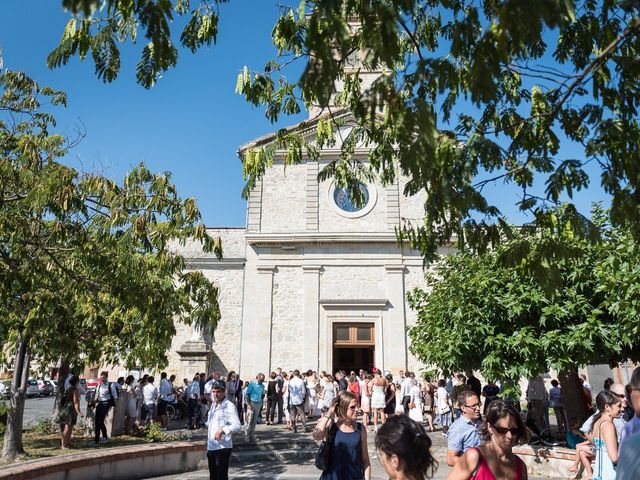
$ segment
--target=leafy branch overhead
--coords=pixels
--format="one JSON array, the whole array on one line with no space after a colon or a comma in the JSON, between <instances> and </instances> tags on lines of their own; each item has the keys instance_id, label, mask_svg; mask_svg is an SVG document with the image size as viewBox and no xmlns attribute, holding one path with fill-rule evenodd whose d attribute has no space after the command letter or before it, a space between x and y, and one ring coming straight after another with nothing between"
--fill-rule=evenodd
<instances>
[{"instance_id":1,"label":"leafy branch overhead","mask_svg":"<svg viewBox=\"0 0 640 480\"><path fill-rule=\"evenodd\" d=\"M279 151L285 150L284 163L295 163L317 158L319 145L331 143L341 150L338 158L325 166L320 178L333 177L342 187L373 176L392 183L400 171L409 178L404 193L427 192L424 221L408 225L399 232L430 259L439 245L457 236L460 247L482 252L511 234L501 211L491 200L492 190L514 185L519 196L513 199L517 208L530 214L532 228L549 224L549 209L597 181L611 198L611 223L628 228L636 240L640 237L640 127L638 121L640 58L640 4L630 1L557 0L537 1L383 0L341 0L333 1L303 1L298 8L282 8L271 38L280 55L255 72L245 68L238 78L237 89L251 104L263 106L270 122L314 106L318 142L307 142L297 131L278 131L276 146L258 146L245 157L246 195ZM138 81L147 88L178 59L169 29L174 15L189 17L180 42L192 51L215 38L219 1L165 1L156 2L64 0L74 18L49 60L50 66L64 63L73 55L84 56L93 45L98 75L107 80L118 74L117 43L135 39L135 31L143 29L147 43L138 71ZM597 229L574 207L576 234L588 236ZM296 82L287 73L294 63L303 63L303 73ZM349 133L344 136L340 123L349 123ZM381 73L371 83L370 71ZM365 156L357 146L370 147Z\"/></svg>"},{"instance_id":2,"label":"leafy branch overhead","mask_svg":"<svg viewBox=\"0 0 640 480\"><path fill-rule=\"evenodd\" d=\"M177 65L178 57L178 44L194 52L203 46L209 46L216 42L218 30L218 5L229 0L200 0L196 9L191 10L189 0L136 1L132 0L63 0L61 5L73 15L67 24L59 44L48 56L47 64L51 69L66 64L76 54L83 60L91 52L97 76L105 82L111 82L117 78L121 68L119 44L129 41L137 44L139 31L144 37L141 57L136 70L136 81L145 88L151 88L165 71ZM172 38L171 25L180 17L186 17L187 21L178 40Z\"/></svg>"}]
</instances>

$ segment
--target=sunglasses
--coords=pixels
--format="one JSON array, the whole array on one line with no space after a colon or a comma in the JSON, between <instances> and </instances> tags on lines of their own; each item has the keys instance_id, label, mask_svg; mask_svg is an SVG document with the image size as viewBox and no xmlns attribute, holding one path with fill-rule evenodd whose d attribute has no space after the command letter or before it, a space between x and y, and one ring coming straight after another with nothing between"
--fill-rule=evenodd
<instances>
[{"instance_id":1,"label":"sunglasses","mask_svg":"<svg viewBox=\"0 0 640 480\"><path fill-rule=\"evenodd\" d=\"M355 406L349 406L348 409L351 410L357 410L358 406L357 408L357 405L353 405Z\"/></svg>"},{"instance_id":2,"label":"sunglasses","mask_svg":"<svg viewBox=\"0 0 640 480\"><path fill-rule=\"evenodd\" d=\"M493 429L498 433L501 435L506 435L508 431L509 432L514 436L518 436L519 432L519 428L511 428L499 427L495 425L492 425Z\"/></svg>"}]
</instances>

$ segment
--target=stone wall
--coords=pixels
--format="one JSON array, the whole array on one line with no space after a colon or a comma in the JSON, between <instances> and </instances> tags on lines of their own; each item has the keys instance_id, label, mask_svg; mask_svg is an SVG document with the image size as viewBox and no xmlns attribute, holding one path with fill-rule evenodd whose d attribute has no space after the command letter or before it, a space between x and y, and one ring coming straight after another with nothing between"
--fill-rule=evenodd
<instances>
[{"instance_id":1,"label":"stone wall","mask_svg":"<svg viewBox=\"0 0 640 480\"><path fill-rule=\"evenodd\" d=\"M305 188L306 164L290 165L285 168L280 160L274 166L266 171L262 178L261 223L260 232L265 233L300 232L305 231Z\"/></svg>"},{"instance_id":2,"label":"stone wall","mask_svg":"<svg viewBox=\"0 0 640 480\"><path fill-rule=\"evenodd\" d=\"M301 341L304 317L303 306L304 289L303 278L303 270L299 267L288 267L280 266L274 274L272 314L272 336L271 369L280 367L286 370L297 368L302 368L304 345Z\"/></svg>"},{"instance_id":3,"label":"stone wall","mask_svg":"<svg viewBox=\"0 0 640 480\"><path fill-rule=\"evenodd\" d=\"M350 266L345 259L346 266L325 266L324 270L320 278L320 299L378 299L387 298L385 269L382 265L356 266Z\"/></svg>"}]
</instances>

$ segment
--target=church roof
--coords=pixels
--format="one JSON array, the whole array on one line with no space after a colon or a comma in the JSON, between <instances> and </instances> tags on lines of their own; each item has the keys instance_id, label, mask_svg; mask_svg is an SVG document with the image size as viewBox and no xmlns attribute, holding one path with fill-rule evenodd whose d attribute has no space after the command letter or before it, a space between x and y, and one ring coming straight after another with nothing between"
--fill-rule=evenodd
<instances>
[{"instance_id":1,"label":"church roof","mask_svg":"<svg viewBox=\"0 0 640 480\"><path fill-rule=\"evenodd\" d=\"M312 131L320 120L330 116L340 118L350 115L349 109L342 108L332 111L324 112L311 119L307 119L279 130L265 135L254 140L239 147L237 154L242 161L245 151L270 144L276 137L278 132L283 130L288 133L297 131L301 133L307 133Z\"/></svg>"}]
</instances>

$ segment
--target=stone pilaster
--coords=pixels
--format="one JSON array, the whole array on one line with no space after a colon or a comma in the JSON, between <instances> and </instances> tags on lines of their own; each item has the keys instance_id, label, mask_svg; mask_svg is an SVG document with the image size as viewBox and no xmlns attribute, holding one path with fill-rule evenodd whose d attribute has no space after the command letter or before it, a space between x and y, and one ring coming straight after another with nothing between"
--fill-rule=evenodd
<instances>
[{"instance_id":1,"label":"stone pilaster","mask_svg":"<svg viewBox=\"0 0 640 480\"><path fill-rule=\"evenodd\" d=\"M319 266L302 266L304 281L304 318L303 337L304 341L303 360L302 369L310 369L319 370L319 306L320 284L320 274L323 267Z\"/></svg>"},{"instance_id":2,"label":"stone pilaster","mask_svg":"<svg viewBox=\"0 0 640 480\"><path fill-rule=\"evenodd\" d=\"M404 277L405 269L404 265L385 265L386 272L389 307L386 323L383 327L384 332L385 354L385 368L392 371L403 370L407 369L407 344L406 329L405 298Z\"/></svg>"},{"instance_id":3,"label":"stone pilaster","mask_svg":"<svg viewBox=\"0 0 640 480\"><path fill-rule=\"evenodd\" d=\"M319 203L318 199L319 191L318 179L319 165L317 161L307 161L306 166L305 205L305 227L306 231L318 231L318 213Z\"/></svg>"},{"instance_id":4,"label":"stone pilaster","mask_svg":"<svg viewBox=\"0 0 640 480\"><path fill-rule=\"evenodd\" d=\"M263 180L259 179L249 194L247 212L247 232L261 232L262 201L262 196Z\"/></svg>"},{"instance_id":5,"label":"stone pilaster","mask_svg":"<svg viewBox=\"0 0 640 480\"><path fill-rule=\"evenodd\" d=\"M240 373L243 380L253 379L259 371L268 375L270 369L272 340L271 342L272 319L273 279L276 266L256 266L255 288L247 291L246 299L249 301L245 307L245 315L242 328L241 369Z\"/></svg>"},{"instance_id":6,"label":"stone pilaster","mask_svg":"<svg viewBox=\"0 0 640 480\"><path fill-rule=\"evenodd\" d=\"M386 211L386 224L388 230L392 231L400 225L400 213L399 190L399 185L397 177L394 182L386 187L386 196L387 200Z\"/></svg>"}]
</instances>

